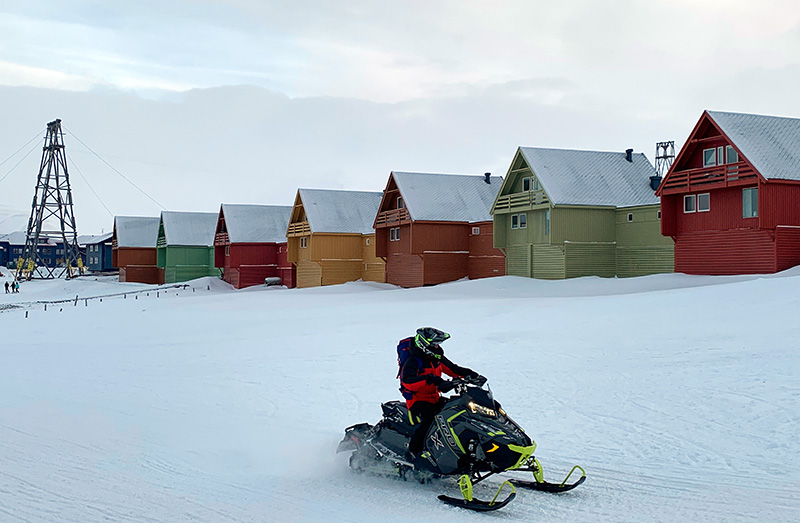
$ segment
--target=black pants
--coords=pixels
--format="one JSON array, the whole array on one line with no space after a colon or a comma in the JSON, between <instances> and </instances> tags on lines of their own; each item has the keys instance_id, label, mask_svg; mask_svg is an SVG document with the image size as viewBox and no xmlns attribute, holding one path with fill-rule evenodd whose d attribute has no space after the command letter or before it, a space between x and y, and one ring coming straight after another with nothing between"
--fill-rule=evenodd
<instances>
[{"instance_id":1,"label":"black pants","mask_svg":"<svg viewBox=\"0 0 800 523\"><path fill-rule=\"evenodd\" d=\"M420 401L415 402L410 410L416 426L416 430L410 440L408 448L410 452L417 454L423 449L425 437L432 422L433 422L435 415L439 413L443 405L443 400L436 403L432 403ZM419 418L419 422L415 421Z\"/></svg>"}]
</instances>

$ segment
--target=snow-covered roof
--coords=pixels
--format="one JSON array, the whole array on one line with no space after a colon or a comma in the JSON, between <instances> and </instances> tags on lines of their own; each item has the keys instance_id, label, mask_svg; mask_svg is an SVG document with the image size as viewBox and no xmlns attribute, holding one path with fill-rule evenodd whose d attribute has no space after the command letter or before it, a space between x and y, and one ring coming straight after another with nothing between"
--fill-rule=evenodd
<instances>
[{"instance_id":1,"label":"snow-covered roof","mask_svg":"<svg viewBox=\"0 0 800 523\"><path fill-rule=\"evenodd\" d=\"M78 245L84 245L102 243L111 239L113 233L105 233L107 234L95 235L81 235L77 236Z\"/></svg>"},{"instance_id":2,"label":"snow-covered roof","mask_svg":"<svg viewBox=\"0 0 800 523\"><path fill-rule=\"evenodd\" d=\"M391 173L404 200L404 204L413 220L431 221L476 222L493 220L490 211L495 198L502 184L502 178L496 176L490 177L490 183L486 183L484 175L458 175L400 172Z\"/></svg>"},{"instance_id":3,"label":"snow-covered roof","mask_svg":"<svg viewBox=\"0 0 800 523\"><path fill-rule=\"evenodd\" d=\"M285 242L288 225L292 210L292 206L249 205L236 204L222 204L222 212L224 217L230 243L276 243Z\"/></svg>"},{"instance_id":4,"label":"snow-covered roof","mask_svg":"<svg viewBox=\"0 0 800 523\"><path fill-rule=\"evenodd\" d=\"M155 248L157 245L160 217L148 217L116 216L114 226L117 237L117 246L129 248Z\"/></svg>"},{"instance_id":5,"label":"snow-covered roof","mask_svg":"<svg viewBox=\"0 0 800 523\"><path fill-rule=\"evenodd\" d=\"M373 225L382 197L382 192L345 191L339 190L299 189L300 196L311 231L315 233L321 232L330 233L353 233L368 234L374 232Z\"/></svg>"},{"instance_id":6,"label":"snow-covered roof","mask_svg":"<svg viewBox=\"0 0 800 523\"><path fill-rule=\"evenodd\" d=\"M188 246L213 246L218 217L218 213L188 212L162 211L161 216L167 245Z\"/></svg>"},{"instance_id":7,"label":"snow-covered roof","mask_svg":"<svg viewBox=\"0 0 800 523\"><path fill-rule=\"evenodd\" d=\"M659 204L659 199L650 186L650 176L656 175L655 169L643 153L633 154L631 162L627 161L625 152L610 152L520 147L520 151L554 205L581 205L626 207L642 205Z\"/></svg>"},{"instance_id":8,"label":"snow-covered roof","mask_svg":"<svg viewBox=\"0 0 800 523\"><path fill-rule=\"evenodd\" d=\"M711 111L706 112L760 174L768 179L800 180L800 119L751 114Z\"/></svg>"}]
</instances>

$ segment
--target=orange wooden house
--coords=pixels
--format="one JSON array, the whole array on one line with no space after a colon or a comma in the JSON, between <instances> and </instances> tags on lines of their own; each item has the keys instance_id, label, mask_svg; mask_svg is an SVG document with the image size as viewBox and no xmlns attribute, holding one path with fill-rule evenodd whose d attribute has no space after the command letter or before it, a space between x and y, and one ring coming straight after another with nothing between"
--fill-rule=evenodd
<instances>
[{"instance_id":1,"label":"orange wooden house","mask_svg":"<svg viewBox=\"0 0 800 523\"><path fill-rule=\"evenodd\" d=\"M502 178L486 175L456 175L398 172L391 172L374 224L376 235L376 254L386 261L386 282L405 287L416 287L441 283L467 277L471 279L505 275L505 257L501 250L493 248L493 223L490 210L502 183Z\"/></svg>"},{"instance_id":2,"label":"orange wooden house","mask_svg":"<svg viewBox=\"0 0 800 523\"><path fill-rule=\"evenodd\" d=\"M372 224L382 196L381 192L372 192L308 189L298 189L287 230L288 250L288 260L296 266L296 284L298 288L337 284L359 280L385 282L385 262L375 254L375 235Z\"/></svg>"},{"instance_id":3,"label":"orange wooden house","mask_svg":"<svg viewBox=\"0 0 800 523\"><path fill-rule=\"evenodd\" d=\"M114 220L114 224L112 236L112 266L119 268L119 282L135 282L155 284L159 283L159 273L157 265L157 244L160 221L160 217L143 217L117 216Z\"/></svg>"}]
</instances>

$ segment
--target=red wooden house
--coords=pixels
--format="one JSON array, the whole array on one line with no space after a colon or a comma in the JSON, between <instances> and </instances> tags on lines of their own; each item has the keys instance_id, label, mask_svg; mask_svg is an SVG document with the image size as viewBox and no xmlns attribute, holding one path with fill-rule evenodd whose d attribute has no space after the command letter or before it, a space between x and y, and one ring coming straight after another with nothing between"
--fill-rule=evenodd
<instances>
[{"instance_id":1,"label":"red wooden house","mask_svg":"<svg viewBox=\"0 0 800 523\"><path fill-rule=\"evenodd\" d=\"M264 284L266 277L280 277L283 285L290 288L295 286L295 270L292 264L287 261L287 244L286 233L292 206L243 205L221 204L215 238L215 266L222 269L223 279L238 289L250 286Z\"/></svg>"},{"instance_id":2,"label":"red wooden house","mask_svg":"<svg viewBox=\"0 0 800 523\"><path fill-rule=\"evenodd\" d=\"M711 111L705 111L657 191L661 197L662 234L675 240L675 271L692 274L726 274L773 273L800 264L800 119Z\"/></svg>"},{"instance_id":3,"label":"red wooden house","mask_svg":"<svg viewBox=\"0 0 800 523\"><path fill-rule=\"evenodd\" d=\"M157 264L157 243L159 231L160 217L140 217L118 216L114 220L114 224L112 236L112 265L119 268L119 282L135 282L155 284L159 283L159 274Z\"/></svg>"},{"instance_id":4,"label":"red wooden house","mask_svg":"<svg viewBox=\"0 0 800 523\"><path fill-rule=\"evenodd\" d=\"M391 172L374 224L376 232L376 254L386 261L386 282L405 287L416 287L441 283L468 277L474 279L505 274L505 257L500 250L493 247L493 224L490 210L502 183L502 178L485 175L455 175Z\"/></svg>"}]
</instances>

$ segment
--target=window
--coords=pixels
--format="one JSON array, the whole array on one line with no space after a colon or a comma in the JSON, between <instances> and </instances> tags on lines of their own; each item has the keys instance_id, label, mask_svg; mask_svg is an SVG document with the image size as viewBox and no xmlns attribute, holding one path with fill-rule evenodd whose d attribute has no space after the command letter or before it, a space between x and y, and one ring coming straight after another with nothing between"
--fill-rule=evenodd
<instances>
[{"instance_id":1,"label":"window","mask_svg":"<svg viewBox=\"0 0 800 523\"><path fill-rule=\"evenodd\" d=\"M661 220L661 211L659 211L661 210L657 211L657 220Z\"/></svg>"},{"instance_id":2,"label":"window","mask_svg":"<svg viewBox=\"0 0 800 523\"><path fill-rule=\"evenodd\" d=\"M21 254L22 252L22 248L13 248L13 253L16 254Z\"/></svg>"},{"instance_id":3,"label":"window","mask_svg":"<svg viewBox=\"0 0 800 523\"><path fill-rule=\"evenodd\" d=\"M550 234L550 211L548 210L549 211L545 211L545 233L544 233L546 236Z\"/></svg>"},{"instance_id":4,"label":"window","mask_svg":"<svg viewBox=\"0 0 800 523\"><path fill-rule=\"evenodd\" d=\"M366 238L365 241L365 245L369 246L370 244L370 238Z\"/></svg>"},{"instance_id":5,"label":"window","mask_svg":"<svg viewBox=\"0 0 800 523\"><path fill-rule=\"evenodd\" d=\"M230 247L231 246L227 245L225 247L225 256L230 256Z\"/></svg>"},{"instance_id":6,"label":"window","mask_svg":"<svg viewBox=\"0 0 800 523\"><path fill-rule=\"evenodd\" d=\"M480 227L472 227L472 235L480 235Z\"/></svg>"},{"instance_id":7,"label":"window","mask_svg":"<svg viewBox=\"0 0 800 523\"><path fill-rule=\"evenodd\" d=\"M634 218L634 217L633 213L628 213L627 216L627 220L628 222L632 222Z\"/></svg>"},{"instance_id":8,"label":"window","mask_svg":"<svg viewBox=\"0 0 800 523\"><path fill-rule=\"evenodd\" d=\"M531 179L530 177L526 177L522 179L522 188L523 192L525 192L530 191L531 185Z\"/></svg>"},{"instance_id":9,"label":"window","mask_svg":"<svg viewBox=\"0 0 800 523\"><path fill-rule=\"evenodd\" d=\"M722 166L725 162L724 161L724 152L725 148L724 146L721 146L717 147L717 164Z\"/></svg>"},{"instance_id":10,"label":"window","mask_svg":"<svg viewBox=\"0 0 800 523\"><path fill-rule=\"evenodd\" d=\"M45 248L41 251L43 255L52 255L52 249L50 248Z\"/></svg>"},{"instance_id":11,"label":"window","mask_svg":"<svg viewBox=\"0 0 800 523\"><path fill-rule=\"evenodd\" d=\"M533 182L533 190L536 191L541 190L541 186L539 181L535 178L532 178Z\"/></svg>"},{"instance_id":12,"label":"window","mask_svg":"<svg viewBox=\"0 0 800 523\"><path fill-rule=\"evenodd\" d=\"M692 213L696 212L696 199L695 195L684 195L684 213Z\"/></svg>"},{"instance_id":13,"label":"window","mask_svg":"<svg viewBox=\"0 0 800 523\"><path fill-rule=\"evenodd\" d=\"M733 163L737 163L739 160L738 156L738 152L732 146L728 145L726 148L726 163L730 164Z\"/></svg>"},{"instance_id":14,"label":"window","mask_svg":"<svg viewBox=\"0 0 800 523\"><path fill-rule=\"evenodd\" d=\"M404 207L403 197L398 197L397 200L397 209L403 209Z\"/></svg>"},{"instance_id":15,"label":"window","mask_svg":"<svg viewBox=\"0 0 800 523\"><path fill-rule=\"evenodd\" d=\"M56 254L64 254L64 249L57 249L56 252Z\"/></svg>"},{"instance_id":16,"label":"window","mask_svg":"<svg viewBox=\"0 0 800 523\"><path fill-rule=\"evenodd\" d=\"M400 237L399 232L400 232L400 228L398 227L396 228L391 228L390 231L390 241L399 241Z\"/></svg>"},{"instance_id":17,"label":"window","mask_svg":"<svg viewBox=\"0 0 800 523\"><path fill-rule=\"evenodd\" d=\"M697 195L697 212L706 212L710 211L710 193L703 193Z\"/></svg>"},{"instance_id":18,"label":"window","mask_svg":"<svg viewBox=\"0 0 800 523\"><path fill-rule=\"evenodd\" d=\"M526 228L527 222L527 214L520 214L519 217L519 228Z\"/></svg>"},{"instance_id":19,"label":"window","mask_svg":"<svg viewBox=\"0 0 800 523\"><path fill-rule=\"evenodd\" d=\"M308 237L301 237L300 240L300 248L307 248L307 243Z\"/></svg>"},{"instance_id":20,"label":"window","mask_svg":"<svg viewBox=\"0 0 800 523\"><path fill-rule=\"evenodd\" d=\"M518 215L512 215L511 218L511 229L515 229L519 228L518 217Z\"/></svg>"},{"instance_id":21,"label":"window","mask_svg":"<svg viewBox=\"0 0 800 523\"><path fill-rule=\"evenodd\" d=\"M758 217L758 188L745 188L742 192L742 210L744 218Z\"/></svg>"},{"instance_id":22,"label":"window","mask_svg":"<svg viewBox=\"0 0 800 523\"><path fill-rule=\"evenodd\" d=\"M709 167L717 165L717 148L707 149L703 150L703 167Z\"/></svg>"}]
</instances>

